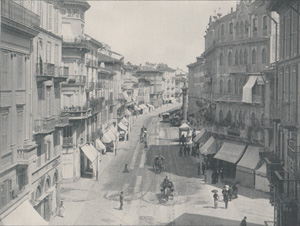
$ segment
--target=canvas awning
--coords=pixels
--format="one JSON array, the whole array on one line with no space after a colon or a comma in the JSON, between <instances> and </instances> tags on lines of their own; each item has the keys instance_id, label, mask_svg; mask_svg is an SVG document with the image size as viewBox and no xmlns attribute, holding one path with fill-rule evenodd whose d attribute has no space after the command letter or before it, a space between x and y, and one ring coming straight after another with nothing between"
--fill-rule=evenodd
<instances>
[{"instance_id":1,"label":"canvas awning","mask_svg":"<svg viewBox=\"0 0 300 226\"><path fill-rule=\"evenodd\" d=\"M116 139L115 135L113 134L111 130L107 130L104 134L102 138L102 142L105 143L110 143Z\"/></svg>"},{"instance_id":2,"label":"canvas awning","mask_svg":"<svg viewBox=\"0 0 300 226\"><path fill-rule=\"evenodd\" d=\"M264 162L262 166L254 172L256 172L256 175L260 175L261 176L266 177L266 162Z\"/></svg>"},{"instance_id":3,"label":"canvas awning","mask_svg":"<svg viewBox=\"0 0 300 226\"><path fill-rule=\"evenodd\" d=\"M127 126L125 125L121 122L119 122L118 126L121 130L126 131L127 131Z\"/></svg>"},{"instance_id":4,"label":"canvas awning","mask_svg":"<svg viewBox=\"0 0 300 226\"><path fill-rule=\"evenodd\" d=\"M259 153L259 148L254 146L248 146L243 156L239 162L238 162L237 166L238 166L253 170L257 167L257 163L258 164L260 160Z\"/></svg>"},{"instance_id":5,"label":"canvas awning","mask_svg":"<svg viewBox=\"0 0 300 226\"><path fill-rule=\"evenodd\" d=\"M113 126L111 126L110 129L112 133L113 133L116 138L120 137L119 136L119 132L116 130L118 129Z\"/></svg>"},{"instance_id":6,"label":"canvas awning","mask_svg":"<svg viewBox=\"0 0 300 226\"><path fill-rule=\"evenodd\" d=\"M245 148L245 145L241 144L234 143L224 142L222 146L215 156L214 158L235 164L239 161L244 152Z\"/></svg>"},{"instance_id":7,"label":"canvas awning","mask_svg":"<svg viewBox=\"0 0 300 226\"><path fill-rule=\"evenodd\" d=\"M144 110L145 109L149 108L144 104L140 104L142 105L139 105L139 108Z\"/></svg>"},{"instance_id":8,"label":"canvas awning","mask_svg":"<svg viewBox=\"0 0 300 226\"><path fill-rule=\"evenodd\" d=\"M95 141L96 145L96 149L99 151L104 150L104 152L106 152L106 148L104 144L102 143L100 139L96 139L96 143Z\"/></svg>"},{"instance_id":9,"label":"canvas awning","mask_svg":"<svg viewBox=\"0 0 300 226\"><path fill-rule=\"evenodd\" d=\"M136 111L140 111L141 109L136 105L134 105L135 112Z\"/></svg>"},{"instance_id":10,"label":"canvas awning","mask_svg":"<svg viewBox=\"0 0 300 226\"><path fill-rule=\"evenodd\" d=\"M204 137L205 133L206 135L206 130L204 129L202 129L196 136L193 141L196 143L199 143L203 141Z\"/></svg>"},{"instance_id":11,"label":"canvas awning","mask_svg":"<svg viewBox=\"0 0 300 226\"><path fill-rule=\"evenodd\" d=\"M129 124L129 122L127 118L123 117L120 122L121 122L125 125L128 126Z\"/></svg>"},{"instance_id":12,"label":"canvas awning","mask_svg":"<svg viewBox=\"0 0 300 226\"><path fill-rule=\"evenodd\" d=\"M91 145L85 144L87 145L82 146L81 149L89 160L92 162L94 162L96 160L97 156L97 152L95 148Z\"/></svg>"},{"instance_id":13,"label":"canvas awning","mask_svg":"<svg viewBox=\"0 0 300 226\"><path fill-rule=\"evenodd\" d=\"M30 203L28 200L26 200L23 202L15 209L8 215L1 219L1 225L49 225L39 214Z\"/></svg>"},{"instance_id":14,"label":"canvas awning","mask_svg":"<svg viewBox=\"0 0 300 226\"><path fill-rule=\"evenodd\" d=\"M256 80L257 80L258 76L249 76L247 83L244 85L243 90L242 101L246 103L252 103L252 89L255 84Z\"/></svg>"},{"instance_id":15,"label":"canvas awning","mask_svg":"<svg viewBox=\"0 0 300 226\"><path fill-rule=\"evenodd\" d=\"M206 142L200 149L200 153L204 155L216 154L217 152L217 144L215 138L211 136Z\"/></svg>"},{"instance_id":16,"label":"canvas awning","mask_svg":"<svg viewBox=\"0 0 300 226\"><path fill-rule=\"evenodd\" d=\"M126 115L130 116L131 114L131 112L127 109L125 109L125 115Z\"/></svg>"},{"instance_id":17,"label":"canvas awning","mask_svg":"<svg viewBox=\"0 0 300 226\"><path fill-rule=\"evenodd\" d=\"M184 123L179 127L180 129L185 128L190 128L188 124Z\"/></svg>"},{"instance_id":18,"label":"canvas awning","mask_svg":"<svg viewBox=\"0 0 300 226\"><path fill-rule=\"evenodd\" d=\"M148 107L154 109L154 106L150 104L147 104Z\"/></svg>"}]
</instances>

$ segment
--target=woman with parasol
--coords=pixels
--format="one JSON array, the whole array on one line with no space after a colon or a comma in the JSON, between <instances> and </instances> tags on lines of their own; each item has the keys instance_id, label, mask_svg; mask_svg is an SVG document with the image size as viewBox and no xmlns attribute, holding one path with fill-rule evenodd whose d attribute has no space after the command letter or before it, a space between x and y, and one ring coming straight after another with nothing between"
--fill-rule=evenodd
<instances>
[{"instance_id":1,"label":"woman with parasol","mask_svg":"<svg viewBox=\"0 0 300 226\"><path fill-rule=\"evenodd\" d=\"M213 194L214 202L214 208L217 209L218 205L219 194L218 196L217 192L219 191L215 190L213 190L211 191L215 194Z\"/></svg>"}]
</instances>

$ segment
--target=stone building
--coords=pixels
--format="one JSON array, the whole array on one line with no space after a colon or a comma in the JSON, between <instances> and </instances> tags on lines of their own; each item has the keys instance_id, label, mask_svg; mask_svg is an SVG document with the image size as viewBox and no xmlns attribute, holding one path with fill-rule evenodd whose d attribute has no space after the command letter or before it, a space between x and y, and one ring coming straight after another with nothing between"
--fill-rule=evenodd
<instances>
[{"instance_id":1,"label":"stone building","mask_svg":"<svg viewBox=\"0 0 300 226\"><path fill-rule=\"evenodd\" d=\"M274 142L273 148L265 151L267 166L268 178L272 186L270 195L271 203L274 204L275 211L274 221L277 226L290 225L300 225L300 198L299 194L300 188L300 112L299 96L300 84L299 80L300 60L300 5L299 1L288 1L272 0L268 1L267 10L279 13L279 21L277 25L280 31L277 36L279 43L278 47L279 51L278 60L276 64L276 75L275 73L276 82L274 92L274 98L276 102L274 108L274 122L273 126Z\"/></svg>"},{"instance_id":2,"label":"stone building","mask_svg":"<svg viewBox=\"0 0 300 226\"><path fill-rule=\"evenodd\" d=\"M163 64L158 64L156 68L162 72L163 72L163 89L164 91L162 97L165 103L169 102L170 101L175 101L175 74L176 70L173 69L168 66L169 65Z\"/></svg>"}]
</instances>

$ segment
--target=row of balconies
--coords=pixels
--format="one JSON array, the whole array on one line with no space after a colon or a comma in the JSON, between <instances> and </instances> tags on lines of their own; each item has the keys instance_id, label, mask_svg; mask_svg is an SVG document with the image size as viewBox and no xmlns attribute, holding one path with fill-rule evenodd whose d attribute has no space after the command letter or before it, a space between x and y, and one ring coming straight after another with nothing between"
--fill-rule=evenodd
<instances>
[{"instance_id":1,"label":"row of balconies","mask_svg":"<svg viewBox=\"0 0 300 226\"><path fill-rule=\"evenodd\" d=\"M69 73L69 69L68 67L56 66L55 64L47 63L36 63L36 75L39 76L43 76L60 77L68 77Z\"/></svg>"},{"instance_id":2,"label":"row of balconies","mask_svg":"<svg viewBox=\"0 0 300 226\"><path fill-rule=\"evenodd\" d=\"M65 107L62 111L63 114L66 114L66 112L69 116L69 120L78 120L87 119L87 118L92 116L92 108L87 108L86 106L82 107L79 106L75 107Z\"/></svg>"},{"instance_id":3,"label":"row of balconies","mask_svg":"<svg viewBox=\"0 0 300 226\"><path fill-rule=\"evenodd\" d=\"M40 17L36 14L27 9L11 0L1 0L1 16L5 17L16 22L31 28L35 28L39 27L40 23Z\"/></svg>"},{"instance_id":4,"label":"row of balconies","mask_svg":"<svg viewBox=\"0 0 300 226\"><path fill-rule=\"evenodd\" d=\"M65 114L58 115L51 117L42 119L38 119L34 120L34 133L37 134L47 134L53 132L55 129L55 127L63 127L68 125L69 123L69 115L64 113Z\"/></svg>"}]
</instances>

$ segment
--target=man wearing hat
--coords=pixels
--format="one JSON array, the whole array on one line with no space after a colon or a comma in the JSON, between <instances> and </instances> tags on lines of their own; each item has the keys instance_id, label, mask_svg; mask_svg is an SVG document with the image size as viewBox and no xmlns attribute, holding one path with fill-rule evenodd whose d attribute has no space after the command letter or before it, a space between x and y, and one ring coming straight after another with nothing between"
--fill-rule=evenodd
<instances>
[{"instance_id":1,"label":"man wearing hat","mask_svg":"<svg viewBox=\"0 0 300 226\"><path fill-rule=\"evenodd\" d=\"M226 210L228 206L229 192L229 186L227 185L225 185L222 191L224 203L225 203L225 208Z\"/></svg>"},{"instance_id":2,"label":"man wearing hat","mask_svg":"<svg viewBox=\"0 0 300 226\"><path fill-rule=\"evenodd\" d=\"M246 219L247 219L246 215L242 221L241 220L240 226L247 226Z\"/></svg>"}]
</instances>

